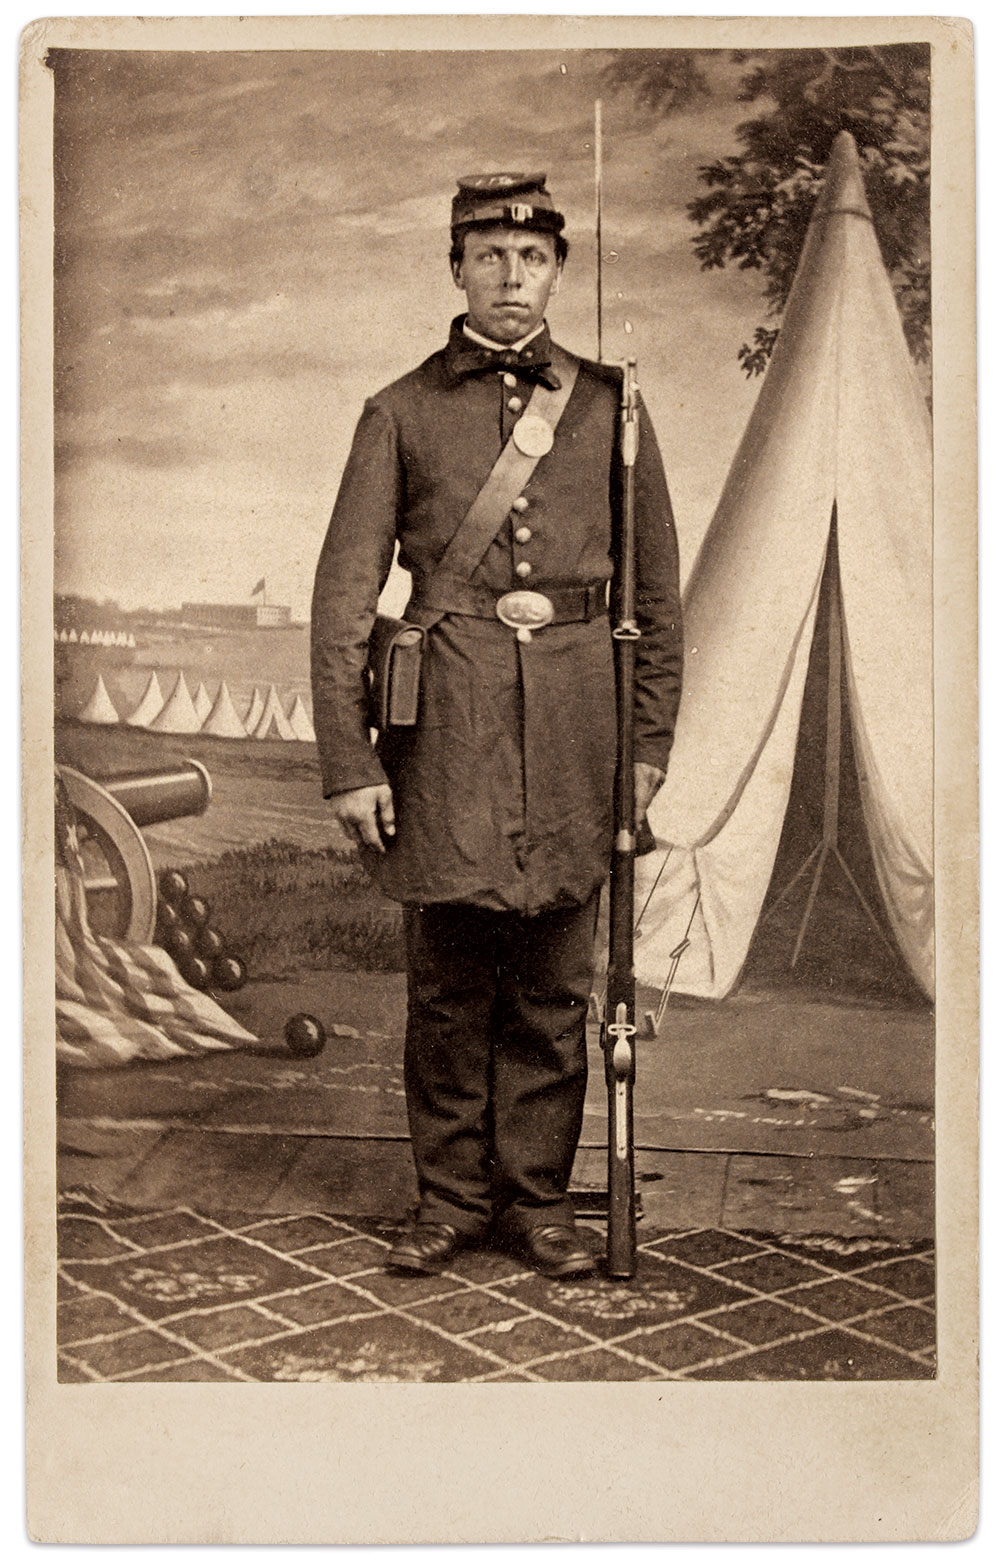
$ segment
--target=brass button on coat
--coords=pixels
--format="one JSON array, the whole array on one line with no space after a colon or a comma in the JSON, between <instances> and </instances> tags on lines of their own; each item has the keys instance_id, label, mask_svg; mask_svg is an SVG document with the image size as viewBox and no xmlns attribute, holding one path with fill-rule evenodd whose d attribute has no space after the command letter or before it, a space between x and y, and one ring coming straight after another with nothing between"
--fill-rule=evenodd
<instances>
[{"instance_id":1,"label":"brass button on coat","mask_svg":"<svg viewBox=\"0 0 1000 1564\"><path fill-rule=\"evenodd\" d=\"M512 509L518 513L522 513L528 509L529 505L527 498L523 496L518 496L513 502Z\"/></svg>"},{"instance_id":2,"label":"brass button on coat","mask_svg":"<svg viewBox=\"0 0 1000 1564\"><path fill-rule=\"evenodd\" d=\"M526 560L522 560L515 566L515 572L520 578L525 578L531 574L532 570L532 566L530 562Z\"/></svg>"},{"instance_id":3,"label":"brass button on coat","mask_svg":"<svg viewBox=\"0 0 1000 1564\"><path fill-rule=\"evenodd\" d=\"M509 398L507 405L509 410L513 412L520 412L524 406L523 400L517 396Z\"/></svg>"},{"instance_id":4,"label":"brass button on coat","mask_svg":"<svg viewBox=\"0 0 1000 1564\"><path fill-rule=\"evenodd\" d=\"M532 538L532 532L529 527L522 525L516 529L514 536L516 541L520 544L526 544Z\"/></svg>"},{"instance_id":5,"label":"brass button on coat","mask_svg":"<svg viewBox=\"0 0 1000 1564\"><path fill-rule=\"evenodd\" d=\"M509 389L514 389L517 384L516 376L508 372L505 372L502 377L504 386Z\"/></svg>"}]
</instances>

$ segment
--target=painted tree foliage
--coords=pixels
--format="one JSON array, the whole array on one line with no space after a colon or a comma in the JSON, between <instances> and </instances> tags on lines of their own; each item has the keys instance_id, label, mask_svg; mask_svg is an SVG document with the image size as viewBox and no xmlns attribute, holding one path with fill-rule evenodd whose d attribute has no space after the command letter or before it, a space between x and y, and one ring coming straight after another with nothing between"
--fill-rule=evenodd
<instances>
[{"instance_id":1,"label":"painted tree foliage","mask_svg":"<svg viewBox=\"0 0 1000 1564\"><path fill-rule=\"evenodd\" d=\"M688 204L688 214L699 231L691 240L703 270L731 265L762 272L766 319L737 353L747 375L761 374L768 362L835 135L846 128L856 140L882 254L892 281L910 350L916 362L927 363L930 354L929 91L929 47L923 43L880 46L734 53L729 58L739 68L737 100L755 106L756 113L736 126L739 151L698 168L698 178L706 191ZM717 90L718 73L709 69L710 56L694 51L623 51L607 70L610 87L632 91L638 106L662 115L674 112Z\"/></svg>"}]
</instances>

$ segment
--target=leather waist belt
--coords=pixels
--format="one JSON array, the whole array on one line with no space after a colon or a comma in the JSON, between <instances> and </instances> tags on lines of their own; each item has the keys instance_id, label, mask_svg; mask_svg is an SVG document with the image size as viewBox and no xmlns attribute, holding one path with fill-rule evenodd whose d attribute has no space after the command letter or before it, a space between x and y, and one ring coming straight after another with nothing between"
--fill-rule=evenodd
<instances>
[{"instance_id":1,"label":"leather waist belt","mask_svg":"<svg viewBox=\"0 0 1000 1564\"><path fill-rule=\"evenodd\" d=\"M550 587L543 584L536 587L522 583L505 593L450 580L432 584L427 595L417 589L413 601L404 612L408 615L412 612L419 616L421 610L427 609L439 614L449 614L488 619L498 619L497 605L503 598L512 596L516 591L542 595L551 603L553 611L548 623L588 622L608 612L608 582L602 581L579 587Z\"/></svg>"}]
</instances>

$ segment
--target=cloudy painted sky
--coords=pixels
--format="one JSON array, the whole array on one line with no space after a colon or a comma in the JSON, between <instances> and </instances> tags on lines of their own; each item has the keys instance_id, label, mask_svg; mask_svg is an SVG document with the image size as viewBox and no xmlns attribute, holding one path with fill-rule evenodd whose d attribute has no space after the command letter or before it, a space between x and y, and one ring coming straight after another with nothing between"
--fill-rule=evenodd
<instances>
[{"instance_id":1,"label":"cloudy painted sky","mask_svg":"<svg viewBox=\"0 0 1000 1564\"><path fill-rule=\"evenodd\" d=\"M175 605L186 599L240 600L266 575L269 596L306 617L316 558L362 400L440 346L460 303L446 265L448 211L457 174L500 168L544 169L566 217L571 251L566 277L548 318L559 341L588 356L596 352L592 123L608 52L547 50L504 53L214 53L64 52L55 57L57 189L57 590L118 599L125 607ZM734 355L761 317L757 277L733 271L701 273L693 254L686 204L698 191L697 166L735 148L733 127L747 112L734 98L739 69L721 53L709 62L713 95L666 121L637 108L627 94L604 96L605 358L638 353L639 377L657 427L675 502L685 572L691 566L760 382L746 383Z\"/></svg>"}]
</instances>

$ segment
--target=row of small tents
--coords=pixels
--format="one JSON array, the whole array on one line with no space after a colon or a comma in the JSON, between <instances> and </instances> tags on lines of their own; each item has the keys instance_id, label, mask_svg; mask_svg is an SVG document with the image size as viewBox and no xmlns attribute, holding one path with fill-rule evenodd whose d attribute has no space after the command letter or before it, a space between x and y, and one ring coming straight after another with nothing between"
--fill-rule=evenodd
<instances>
[{"instance_id":1,"label":"row of small tents","mask_svg":"<svg viewBox=\"0 0 1000 1564\"><path fill-rule=\"evenodd\" d=\"M213 702L202 681L192 697L183 672L179 672L169 695L164 697L158 676L154 670L138 704L128 717L121 717L100 674L90 698L79 713L79 721L104 725L120 724L156 732L175 734L203 733L218 738L315 742L312 722L300 695L296 694L287 714L273 683L265 696L257 687L245 715L240 717L225 681L221 682Z\"/></svg>"},{"instance_id":2,"label":"row of small tents","mask_svg":"<svg viewBox=\"0 0 1000 1564\"><path fill-rule=\"evenodd\" d=\"M75 628L67 630L65 628L54 633L54 640L60 644L96 645L136 649L136 639L134 634L130 632L95 629L91 631L84 630L78 634Z\"/></svg>"}]
</instances>

